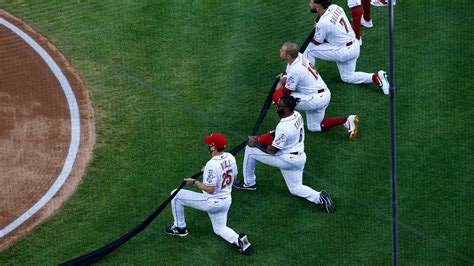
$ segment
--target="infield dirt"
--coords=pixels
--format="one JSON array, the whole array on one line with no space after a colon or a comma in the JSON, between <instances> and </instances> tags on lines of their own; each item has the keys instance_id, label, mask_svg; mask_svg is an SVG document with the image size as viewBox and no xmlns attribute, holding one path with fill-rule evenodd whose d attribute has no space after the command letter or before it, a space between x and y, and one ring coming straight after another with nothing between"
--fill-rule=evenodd
<instances>
[{"instance_id":1,"label":"infield dirt","mask_svg":"<svg viewBox=\"0 0 474 266\"><path fill-rule=\"evenodd\" d=\"M67 100L58 80L46 63L31 46L10 29L0 24L0 149L0 221L0 230L9 225L41 199L58 177L63 168L71 141L71 118ZM35 30L19 19L0 9L0 17L13 24L32 38L51 56L71 85L80 111L80 145L71 172L60 189L46 205L15 229L0 238L0 249L3 249L28 232L60 208L76 189L92 156L95 140L95 122L93 108L86 87L75 70L57 48Z\"/></svg>"}]
</instances>

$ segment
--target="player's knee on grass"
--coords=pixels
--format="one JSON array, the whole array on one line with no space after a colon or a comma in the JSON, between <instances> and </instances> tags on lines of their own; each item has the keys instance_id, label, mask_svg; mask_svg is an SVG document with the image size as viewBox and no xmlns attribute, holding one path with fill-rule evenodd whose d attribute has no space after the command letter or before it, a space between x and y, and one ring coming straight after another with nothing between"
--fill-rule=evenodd
<instances>
[{"instance_id":1,"label":"player's knee on grass","mask_svg":"<svg viewBox=\"0 0 474 266\"><path fill-rule=\"evenodd\" d=\"M352 80L352 75L344 74L340 74L341 80L344 82L348 83L352 83L353 79Z\"/></svg>"}]
</instances>

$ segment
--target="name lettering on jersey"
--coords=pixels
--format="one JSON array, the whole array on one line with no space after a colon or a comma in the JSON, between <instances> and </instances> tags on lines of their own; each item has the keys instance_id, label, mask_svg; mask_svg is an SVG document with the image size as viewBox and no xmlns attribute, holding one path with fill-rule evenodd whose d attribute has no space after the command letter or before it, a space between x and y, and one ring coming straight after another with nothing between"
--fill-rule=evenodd
<instances>
[{"instance_id":1,"label":"name lettering on jersey","mask_svg":"<svg viewBox=\"0 0 474 266\"><path fill-rule=\"evenodd\" d=\"M302 62L301 62L304 67L307 67L309 64L308 60L306 60L308 59L304 57L300 58L302 59Z\"/></svg>"},{"instance_id":2,"label":"name lettering on jersey","mask_svg":"<svg viewBox=\"0 0 474 266\"><path fill-rule=\"evenodd\" d=\"M224 160L220 165L223 171L227 168L231 168L231 164L230 160Z\"/></svg>"},{"instance_id":3,"label":"name lettering on jersey","mask_svg":"<svg viewBox=\"0 0 474 266\"><path fill-rule=\"evenodd\" d=\"M308 61L306 57L302 56L304 57L301 57L301 62L302 66L307 68L309 72L313 75L316 80L318 80L318 73L312 64ZM293 79L293 77L290 77L290 79Z\"/></svg>"},{"instance_id":4,"label":"name lettering on jersey","mask_svg":"<svg viewBox=\"0 0 474 266\"><path fill-rule=\"evenodd\" d=\"M302 124L303 124L303 120L302 116L299 116L295 123L294 124L295 128L298 129L299 129Z\"/></svg>"},{"instance_id":5,"label":"name lettering on jersey","mask_svg":"<svg viewBox=\"0 0 474 266\"><path fill-rule=\"evenodd\" d=\"M336 24L337 20L337 19L343 12L342 8L338 7L334 10L334 11L330 21L331 23Z\"/></svg>"}]
</instances>

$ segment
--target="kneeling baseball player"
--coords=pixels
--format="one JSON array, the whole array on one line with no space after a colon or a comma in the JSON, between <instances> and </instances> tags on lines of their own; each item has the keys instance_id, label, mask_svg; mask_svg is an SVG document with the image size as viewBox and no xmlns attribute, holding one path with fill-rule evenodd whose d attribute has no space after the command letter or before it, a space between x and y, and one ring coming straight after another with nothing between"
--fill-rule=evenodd
<instances>
[{"instance_id":1,"label":"kneeling baseball player","mask_svg":"<svg viewBox=\"0 0 474 266\"><path fill-rule=\"evenodd\" d=\"M348 136L349 140L354 140L358 134L359 124L359 118L356 114L342 117L330 118L325 118L325 113L331 98L331 94L329 89L317 70L309 62L308 58L304 55L298 52L299 48L296 43L286 42L280 49L280 58L286 61L287 65L285 74L280 74L280 79L273 97L274 103L278 102L278 98L284 94L291 95L299 100L295 108L306 112L308 130L312 132L320 132L335 126L342 125L348 130Z\"/></svg>"},{"instance_id":2,"label":"kneeling baseball player","mask_svg":"<svg viewBox=\"0 0 474 266\"><path fill-rule=\"evenodd\" d=\"M191 178L184 179L188 184L194 185L204 193L199 193L192 191L183 189L175 196L171 202L174 223L172 226L165 228L165 233L176 236L184 237L188 235L187 224L186 226L184 207L188 206L202 211L206 211L211 221L214 233L220 236L230 243L237 245L240 253L247 256L251 256L253 248L245 234L238 234L232 229L226 226L227 220L227 216L232 201L231 194L233 182L238 173L236 161L233 155L223 151L226 145L226 139L224 135L218 132L204 137L204 142L208 144L209 150L212 158L207 163L203 171L203 183Z\"/></svg>"},{"instance_id":3,"label":"kneeling baseball player","mask_svg":"<svg viewBox=\"0 0 474 266\"><path fill-rule=\"evenodd\" d=\"M324 204L327 212L332 214L335 210L335 206L330 197L328 192L324 191L319 192L307 186L303 185L303 171L306 160L306 155L304 151L304 121L299 112L295 111L297 101L292 95L283 95L275 105L277 113L281 119L274 132L274 137L268 133L258 137L250 135L245 151L243 166L243 172L244 180L235 180L233 186L239 189L252 190L256 190L256 180L255 169L257 161L279 168L291 194L305 198L309 201L318 204Z\"/></svg>"}]
</instances>

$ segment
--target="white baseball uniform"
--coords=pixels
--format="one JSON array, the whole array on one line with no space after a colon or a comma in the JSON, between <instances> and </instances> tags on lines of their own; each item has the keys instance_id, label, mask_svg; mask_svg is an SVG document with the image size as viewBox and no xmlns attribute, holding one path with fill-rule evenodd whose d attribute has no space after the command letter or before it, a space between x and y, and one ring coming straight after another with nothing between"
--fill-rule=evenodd
<instances>
[{"instance_id":1,"label":"white baseball uniform","mask_svg":"<svg viewBox=\"0 0 474 266\"><path fill-rule=\"evenodd\" d=\"M327 86L319 74L313 66L303 54L299 53L298 57L290 64L288 64L286 69L287 77L285 87L292 91L291 95L296 98L300 98L300 102L296 105L296 109L305 111L307 119L307 127L309 131L316 132L321 132L321 122L324 118L326 109L329 104L331 95Z\"/></svg>"},{"instance_id":2,"label":"white baseball uniform","mask_svg":"<svg viewBox=\"0 0 474 266\"><path fill-rule=\"evenodd\" d=\"M304 152L304 122L302 116L295 110L294 114L288 117L281 119L275 130L275 136L272 145L280 150L274 155L268 154L255 147L246 146L243 165L243 171L244 181L247 185L251 186L256 184L256 180L255 169L257 161L279 168L283 176L289 190L291 194L304 198L317 204L321 204L320 199L320 193L307 186L302 184L304 166L306 161L306 155Z\"/></svg>"},{"instance_id":3,"label":"white baseball uniform","mask_svg":"<svg viewBox=\"0 0 474 266\"><path fill-rule=\"evenodd\" d=\"M232 154L224 152L222 155L215 156L208 161L203 171L203 184L216 187L214 194L209 194L204 191L200 193L184 189L179 192L171 202L175 226L182 228L186 227L184 207L189 206L196 209L207 212L212 224L214 232L230 243L234 244L238 244L238 234L233 230L226 226L227 220L227 215L232 201L231 197L232 185L234 180L238 173L236 161Z\"/></svg>"},{"instance_id":4,"label":"white baseball uniform","mask_svg":"<svg viewBox=\"0 0 474 266\"><path fill-rule=\"evenodd\" d=\"M347 4L349 8L353 8L353 7L361 5L361 0L348 0L347 3Z\"/></svg>"},{"instance_id":5,"label":"white baseball uniform","mask_svg":"<svg viewBox=\"0 0 474 266\"><path fill-rule=\"evenodd\" d=\"M354 84L369 83L373 82L372 77L374 73L355 72L357 60L360 53L360 47L359 42L355 39L355 34L347 17L341 7L334 4L331 4L315 26L314 41L308 45L304 53L314 66L317 58L330 61L335 61L338 67L341 79L345 82ZM318 46L313 42L319 43Z\"/></svg>"}]
</instances>

